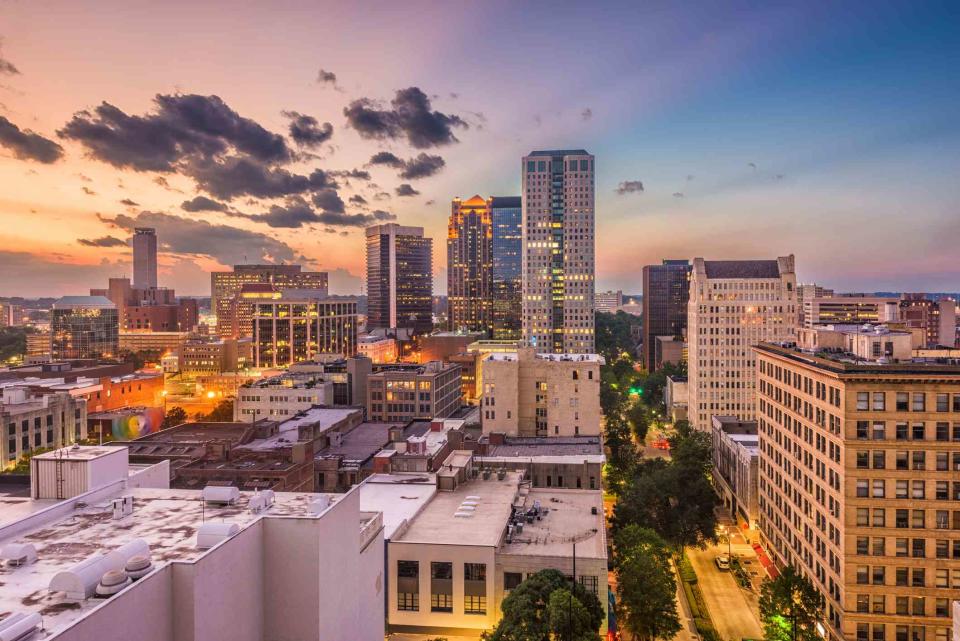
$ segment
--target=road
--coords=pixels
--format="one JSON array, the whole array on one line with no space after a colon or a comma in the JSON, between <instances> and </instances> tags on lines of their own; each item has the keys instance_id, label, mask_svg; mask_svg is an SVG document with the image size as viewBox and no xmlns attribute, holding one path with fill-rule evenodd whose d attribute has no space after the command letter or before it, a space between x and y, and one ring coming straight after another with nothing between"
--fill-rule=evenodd
<instances>
[{"instance_id":1,"label":"road","mask_svg":"<svg viewBox=\"0 0 960 641\"><path fill-rule=\"evenodd\" d=\"M757 607L756 595L752 594L748 597L737 583L731 571L722 572L716 567L714 560L717 555L728 553L726 542L716 546L710 546L704 550L688 549L687 554L697 575L700 588L714 624L720 637L726 641L739 641L743 638L762 639L763 635ZM732 546L733 555L748 560L747 568L759 568L753 549L747 543L737 543Z\"/></svg>"}]
</instances>

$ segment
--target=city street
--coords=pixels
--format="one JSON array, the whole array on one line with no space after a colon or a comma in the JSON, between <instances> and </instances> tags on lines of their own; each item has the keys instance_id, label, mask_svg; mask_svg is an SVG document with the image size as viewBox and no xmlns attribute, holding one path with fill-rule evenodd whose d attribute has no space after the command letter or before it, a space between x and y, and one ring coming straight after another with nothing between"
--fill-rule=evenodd
<instances>
[{"instance_id":1,"label":"city street","mask_svg":"<svg viewBox=\"0 0 960 641\"><path fill-rule=\"evenodd\" d=\"M710 546L704 550L688 549L687 554L697 575L700 588L714 624L720 637L726 641L739 641L743 638L758 639L763 638L757 606L757 596L751 592L750 596L739 586L732 571L720 571L714 562L716 556L727 553L727 546L725 542L715 546ZM760 567L753 550L748 544L735 542L732 546L733 555L748 562L744 564L748 571L757 571Z\"/></svg>"}]
</instances>

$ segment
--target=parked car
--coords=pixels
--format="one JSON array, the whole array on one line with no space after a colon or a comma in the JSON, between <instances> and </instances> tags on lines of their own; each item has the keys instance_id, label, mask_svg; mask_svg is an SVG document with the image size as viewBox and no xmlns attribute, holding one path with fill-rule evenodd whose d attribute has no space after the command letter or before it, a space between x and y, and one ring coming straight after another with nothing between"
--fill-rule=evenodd
<instances>
[{"instance_id":1,"label":"parked car","mask_svg":"<svg viewBox=\"0 0 960 641\"><path fill-rule=\"evenodd\" d=\"M726 555L718 555L715 559L715 563L720 571L729 571L730 567L730 558Z\"/></svg>"}]
</instances>

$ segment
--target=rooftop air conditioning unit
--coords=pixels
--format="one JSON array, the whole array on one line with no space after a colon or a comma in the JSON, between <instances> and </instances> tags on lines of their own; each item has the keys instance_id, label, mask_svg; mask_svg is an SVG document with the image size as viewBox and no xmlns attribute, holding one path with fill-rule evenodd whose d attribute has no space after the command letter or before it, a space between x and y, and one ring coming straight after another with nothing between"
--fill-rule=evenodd
<instances>
[{"instance_id":1,"label":"rooftop air conditioning unit","mask_svg":"<svg viewBox=\"0 0 960 641\"><path fill-rule=\"evenodd\" d=\"M21 566L30 564L36 562L37 556L35 547L31 544L27 544L9 543L0 550L0 558L6 561L9 566Z\"/></svg>"},{"instance_id":2,"label":"rooftop air conditioning unit","mask_svg":"<svg viewBox=\"0 0 960 641\"><path fill-rule=\"evenodd\" d=\"M240 494L239 489L234 486L206 486L202 492L202 497L205 502L209 504L234 505L239 500Z\"/></svg>"},{"instance_id":3,"label":"rooftop air conditioning unit","mask_svg":"<svg viewBox=\"0 0 960 641\"><path fill-rule=\"evenodd\" d=\"M41 623L41 616L36 613L25 614L20 612L15 612L8 615L0 621L0 641L21 641L27 639L37 631Z\"/></svg>"},{"instance_id":4,"label":"rooftop air conditioning unit","mask_svg":"<svg viewBox=\"0 0 960 641\"><path fill-rule=\"evenodd\" d=\"M197 538L196 547L199 549L208 549L234 536L239 533L240 529L238 524L233 522L207 522L200 526L197 532Z\"/></svg>"},{"instance_id":5,"label":"rooftop air conditioning unit","mask_svg":"<svg viewBox=\"0 0 960 641\"><path fill-rule=\"evenodd\" d=\"M310 502L308 509L309 513L314 516L318 516L330 506L330 498L325 495L318 495L317 498Z\"/></svg>"}]
</instances>

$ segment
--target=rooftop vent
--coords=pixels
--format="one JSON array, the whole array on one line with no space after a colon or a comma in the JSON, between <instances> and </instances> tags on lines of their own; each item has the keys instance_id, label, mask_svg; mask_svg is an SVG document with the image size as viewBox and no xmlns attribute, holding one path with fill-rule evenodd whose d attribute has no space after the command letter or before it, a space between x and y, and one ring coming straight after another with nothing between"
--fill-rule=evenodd
<instances>
[{"instance_id":1,"label":"rooftop vent","mask_svg":"<svg viewBox=\"0 0 960 641\"><path fill-rule=\"evenodd\" d=\"M458 511L454 513L454 517L459 518L469 518L473 516L472 512L468 511L462 511L458 510Z\"/></svg>"},{"instance_id":2,"label":"rooftop vent","mask_svg":"<svg viewBox=\"0 0 960 641\"><path fill-rule=\"evenodd\" d=\"M267 509L274 504L274 492L271 490L266 490L262 492L255 492L254 496L250 498L248 505L251 512L258 513Z\"/></svg>"},{"instance_id":3,"label":"rooftop vent","mask_svg":"<svg viewBox=\"0 0 960 641\"><path fill-rule=\"evenodd\" d=\"M211 486L207 485L202 492L202 497L205 502L209 504L232 505L236 503L240 497L240 493L238 488L234 486Z\"/></svg>"},{"instance_id":4,"label":"rooftop vent","mask_svg":"<svg viewBox=\"0 0 960 641\"><path fill-rule=\"evenodd\" d=\"M233 522L207 522L200 526L197 532L197 538L196 547L200 549L208 549L213 547L221 542L230 538L239 533L240 529L238 524Z\"/></svg>"},{"instance_id":5,"label":"rooftop vent","mask_svg":"<svg viewBox=\"0 0 960 641\"><path fill-rule=\"evenodd\" d=\"M143 555L135 555L129 558L124 569L127 575L133 580L138 580L153 570L153 565L149 556Z\"/></svg>"},{"instance_id":6,"label":"rooftop vent","mask_svg":"<svg viewBox=\"0 0 960 641\"><path fill-rule=\"evenodd\" d=\"M108 570L102 577L95 589L95 596L99 598L108 598L116 594L132 583L131 579L124 570Z\"/></svg>"},{"instance_id":7,"label":"rooftop vent","mask_svg":"<svg viewBox=\"0 0 960 641\"><path fill-rule=\"evenodd\" d=\"M58 573L51 579L49 590L57 592L64 592L67 598L73 600L82 600L94 596L97 587L106 573L111 570L122 571L131 558L138 555L150 557L149 545L143 539L135 539L106 554L94 554L67 570Z\"/></svg>"},{"instance_id":8,"label":"rooftop vent","mask_svg":"<svg viewBox=\"0 0 960 641\"><path fill-rule=\"evenodd\" d=\"M314 516L318 516L330 506L330 498L325 495L318 495L317 498L310 502L308 509L309 513Z\"/></svg>"},{"instance_id":9,"label":"rooftop vent","mask_svg":"<svg viewBox=\"0 0 960 641\"><path fill-rule=\"evenodd\" d=\"M36 562L37 556L35 547L31 544L27 544L9 543L0 550L0 558L6 561L9 566L21 566L30 564Z\"/></svg>"},{"instance_id":10,"label":"rooftop vent","mask_svg":"<svg viewBox=\"0 0 960 641\"><path fill-rule=\"evenodd\" d=\"M0 641L21 641L26 639L36 632L41 622L41 616L36 613L25 614L20 612L15 612L8 615L0 621Z\"/></svg>"},{"instance_id":11,"label":"rooftop vent","mask_svg":"<svg viewBox=\"0 0 960 641\"><path fill-rule=\"evenodd\" d=\"M127 495L122 497L113 499L111 502L113 513L113 519L118 520L123 518L132 514L133 510L133 495Z\"/></svg>"}]
</instances>

